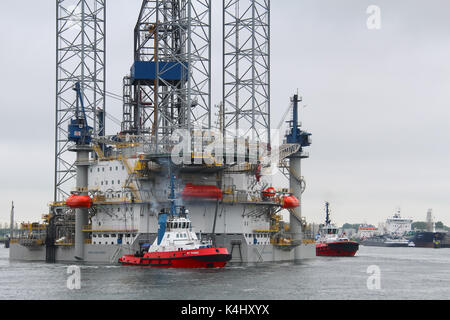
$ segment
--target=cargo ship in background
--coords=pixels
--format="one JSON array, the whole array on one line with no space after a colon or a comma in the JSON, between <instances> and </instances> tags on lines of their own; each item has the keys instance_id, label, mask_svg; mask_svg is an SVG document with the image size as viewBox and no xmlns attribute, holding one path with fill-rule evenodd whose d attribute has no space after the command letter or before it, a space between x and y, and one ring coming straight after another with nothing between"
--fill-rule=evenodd
<instances>
[{"instance_id":1,"label":"cargo ship in background","mask_svg":"<svg viewBox=\"0 0 450 320\"><path fill-rule=\"evenodd\" d=\"M379 231L384 235L391 238L398 238L403 237L407 234L411 232L411 229L413 221L412 218L406 218L401 216L401 211L399 207L396 212L391 216L387 218L384 224L379 227L381 227Z\"/></svg>"},{"instance_id":2,"label":"cargo ship in background","mask_svg":"<svg viewBox=\"0 0 450 320\"><path fill-rule=\"evenodd\" d=\"M409 247L411 242L408 239L404 238L395 238L389 237L385 235L377 235L379 236L374 236L369 238L363 239L359 241L360 245L367 246L388 247Z\"/></svg>"},{"instance_id":3,"label":"cargo ship in background","mask_svg":"<svg viewBox=\"0 0 450 320\"><path fill-rule=\"evenodd\" d=\"M448 239L447 233L443 232L417 232L410 238L410 242L414 243L414 247L431 248L437 248L450 247Z\"/></svg>"},{"instance_id":4,"label":"cargo ship in background","mask_svg":"<svg viewBox=\"0 0 450 320\"><path fill-rule=\"evenodd\" d=\"M223 101L217 106L211 104L211 39L197 36L211 34L211 8L199 2L186 7L181 0L143 1L134 32L134 58L129 74L123 78L123 96L106 92L104 75L106 51L104 35L106 28L105 7L95 1L96 11L85 15L75 14L94 7L81 0L75 9L66 9L63 1L57 3L57 62L55 182L54 199L49 206L49 212L41 217L43 222L22 224L22 230L10 241L10 259L55 262L70 262L74 261L116 263L120 257L140 252L157 239L159 214L168 204L168 169L172 167L177 178L176 193L181 195L181 205L190 209L189 217L199 242L215 241L215 246L228 249L232 262L294 261L315 257L315 243L301 210L305 183L301 169L301 161L310 157L305 149L311 145L311 134L303 130L299 117L299 95L295 94L279 128L270 128L271 118L270 82L261 81L270 77L270 46L236 51L228 47L224 48L224 58L235 57L228 63L223 59L226 78ZM105 110L106 94L123 102L123 110L119 133L106 135L106 117L114 120ZM250 37L265 35L264 43L270 42L270 6L257 8L259 14L251 19L253 27ZM234 25L224 36L245 42L247 27ZM244 4L239 1L226 8L231 16L239 9L253 11L256 3ZM247 79L234 71L245 68L250 55L252 69L260 75ZM283 174L289 181L288 185L277 187L271 182L274 170ZM287 128L287 134L276 139L271 136L271 130ZM284 212L289 212L289 223L283 221ZM237 19L239 25L247 23L247 19ZM88 31L98 33L88 37Z\"/></svg>"},{"instance_id":5,"label":"cargo ship in background","mask_svg":"<svg viewBox=\"0 0 450 320\"><path fill-rule=\"evenodd\" d=\"M320 233L316 242L316 256L354 256L359 248L359 244L354 241L350 241L345 234L339 234L339 228L333 224L331 222L329 206L329 202L326 202L326 218L325 223L320 229Z\"/></svg>"},{"instance_id":6,"label":"cargo ship in background","mask_svg":"<svg viewBox=\"0 0 450 320\"><path fill-rule=\"evenodd\" d=\"M387 218L384 224L380 225L380 227L377 232L373 232L368 238L364 236L360 238L359 243L364 246L392 247L408 247L412 246L410 241L405 236L411 232L411 227L413 220L409 218L402 218L400 213L400 209L397 209L397 212L392 216Z\"/></svg>"},{"instance_id":7,"label":"cargo ship in background","mask_svg":"<svg viewBox=\"0 0 450 320\"><path fill-rule=\"evenodd\" d=\"M415 232L409 239L411 243L414 243L415 247L430 248L446 248L450 247L450 238L448 232L444 231L440 231L436 230L432 212L432 209L429 209L427 213L426 222L426 230L424 231Z\"/></svg>"},{"instance_id":8,"label":"cargo ship in background","mask_svg":"<svg viewBox=\"0 0 450 320\"><path fill-rule=\"evenodd\" d=\"M364 246L395 247L411 247L434 248L441 248L450 247L450 238L447 231L437 231L434 224L431 209L428 209L426 221L426 230L420 231L412 231L412 224L413 220L410 218L403 218L400 214L400 209L398 209L396 213L391 217L387 218L385 224L380 224L380 228L376 231L373 227L373 232L363 234L371 236L360 236L359 243Z\"/></svg>"}]
</instances>

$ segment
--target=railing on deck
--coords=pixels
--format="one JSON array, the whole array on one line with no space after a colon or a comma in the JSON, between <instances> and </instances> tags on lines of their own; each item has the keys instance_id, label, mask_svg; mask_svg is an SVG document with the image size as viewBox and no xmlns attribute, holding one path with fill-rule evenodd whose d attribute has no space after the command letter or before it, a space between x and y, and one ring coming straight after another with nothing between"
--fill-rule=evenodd
<instances>
[{"instance_id":1,"label":"railing on deck","mask_svg":"<svg viewBox=\"0 0 450 320\"><path fill-rule=\"evenodd\" d=\"M139 230L134 227L130 226L131 227L117 226L106 226L102 228L99 228L95 229L91 226L84 226L82 229L82 231L87 232L136 232Z\"/></svg>"}]
</instances>

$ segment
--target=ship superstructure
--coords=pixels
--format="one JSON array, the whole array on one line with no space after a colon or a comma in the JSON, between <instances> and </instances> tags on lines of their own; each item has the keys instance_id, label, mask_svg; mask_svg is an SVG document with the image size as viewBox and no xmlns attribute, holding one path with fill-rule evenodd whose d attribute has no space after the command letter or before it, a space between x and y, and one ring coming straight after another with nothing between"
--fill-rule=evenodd
<instances>
[{"instance_id":1,"label":"ship superstructure","mask_svg":"<svg viewBox=\"0 0 450 320\"><path fill-rule=\"evenodd\" d=\"M383 229L384 234L393 237L399 237L403 236L407 234L412 230L411 228L413 220L410 218L405 218L401 216L401 212L400 209L397 209L396 213L386 219Z\"/></svg>"},{"instance_id":2,"label":"ship superstructure","mask_svg":"<svg viewBox=\"0 0 450 320\"><path fill-rule=\"evenodd\" d=\"M134 59L130 72L123 80L123 118L120 133L109 136L105 134L105 109L101 98L102 108L92 108L92 99L85 93L92 90L102 97L106 94L94 81L104 81L90 77L93 84L86 80L86 73L82 72L73 83L71 120L66 123L66 148L72 159L62 159L64 152L57 152L55 198L44 218L46 227L45 239L24 247L19 239L12 239L11 258L32 260L116 262L119 256L139 251L142 245L155 242L158 232L158 215L168 204L168 171L170 167L176 177L175 193L190 211L190 218L199 240L211 241L217 246L227 248L235 262L291 261L315 256L315 244L306 231L306 221L301 212L301 198L305 185L301 172L301 160L310 157L303 149L311 144L311 134L302 130L298 115L300 98L297 93L291 100L292 117L284 141L277 141L270 129L270 4L265 1L238 0L232 3L224 0L224 98L219 107L213 108L211 102L211 4L209 0L174 0L150 1L144 0L134 32ZM91 7L88 0L83 0L79 2L81 14L75 9L71 13L82 18L78 28L88 28L92 18L105 13L99 1ZM290 179L289 188L275 189L271 180L273 170L279 168ZM290 211L289 225L282 220L282 210ZM63 187L71 178L76 186L64 191ZM82 30L81 47L85 47L88 36ZM82 50L79 56L88 59L87 53ZM86 8L98 8L87 15ZM57 124L57 132L62 131L60 120ZM82 61L80 70L89 67ZM213 119L214 110L218 112L217 120ZM62 162L67 170L59 170ZM97 19L101 25L107 19Z\"/></svg>"}]
</instances>

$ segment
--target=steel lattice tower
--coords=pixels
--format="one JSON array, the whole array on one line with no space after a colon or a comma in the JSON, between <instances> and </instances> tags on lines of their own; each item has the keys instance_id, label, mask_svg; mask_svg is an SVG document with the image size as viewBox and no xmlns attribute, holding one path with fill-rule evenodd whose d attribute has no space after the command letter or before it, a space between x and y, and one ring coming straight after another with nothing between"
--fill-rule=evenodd
<instances>
[{"instance_id":1,"label":"steel lattice tower","mask_svg":"<svg viewBox=\"0 0 450 320\"><path fill-rule=\"evenodd\" d=\"M224 122L224 135L233 134L237 131L239 136L244 136L256 141L270 144L270 18L270 0L223 0L223 32L224 36L223 47L223 72L223 94L224 108L223 112Z\"/></svg>"},{"instance_id":2,"label":"steel lattice tower","mask_svg":"<svg viewBox=\"0 0 450 320\"><path fill-rule=\"evenodd\" d=\"M54 201L62 201L74 186L76 173L75 168L75 155L69 151L68 130L68 124L74 116L76 107L76 95L73 88L75 82L80 81L87 116L89 124L94 130L94 136L103 136L105 132L105 69L106 55L105 50L106 0L57 0L57 23L56 104L55 161L55 178Z\"/></svg>"},{"instance_id":3,"label":"steel lattice tower","mask_svg":"<svg viewBox=\"0 0 450 320\"><path fill-rule=\"evenodd\" d=\"M153 137L155 146L166 144L170 135L177 129L211 129L211 11L210 0L160 0L152 1L144 0L135 29L135 46L134 51L135 61L130 76L124 78L124 106L122 132L136 135L149 134ZM140 66L146 73L143 77L138 76ZM147 68L153 68L149 73Z\"/></svg>"}]
</instances>

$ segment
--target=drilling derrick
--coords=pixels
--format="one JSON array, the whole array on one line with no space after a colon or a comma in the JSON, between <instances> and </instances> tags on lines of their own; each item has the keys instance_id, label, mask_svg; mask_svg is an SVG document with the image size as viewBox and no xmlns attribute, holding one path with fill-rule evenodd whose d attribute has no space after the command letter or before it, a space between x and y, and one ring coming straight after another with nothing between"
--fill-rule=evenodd
<instances>
[{"instance_id":1,"label":"drilling derrick","mask_svg":"<svg viewBox=\"0 0 450 320\"><path fill-rule=\"evenodd\" d=\"M240 0L232 1L224 0L223 5L223 30L224 38L223 79L224 85L223 89L224 115L224 135L236 132L255 141L270 144L271 139L270 124L270 0Z\"/></svg>"},{"instance_id":2,"label":"drilling derrick","mask_svg":"<svg viewBox=\"0 0 450 320\"><path fill-rule=\"evenodd\" d=\"M124 78L124 105L122 129L122 133L132 135L150 135L156 151L167 146L170 135L177 129L211 129L211 56L210 27L211 13L209 0L164 0L162 1L143 1L138 20L134 32L134 62L129 75Z\"/></svg>"},{"instance_id":3,"label":"drilling derrick","mask_svg":"<svg viewBox=\"0 0 450 320\"><path fill-rule=\"evenodd\" d=\"M85 110L87 119L92 126L94 136L103 136L105 132L105 63L106 59L105 46L105 34L106 8L105 0L57 0L57 42L56 81L56 114L55 137L55 166L54 201L62 201L68 196L75 182L76 175L75 160L74 154L70 152L70 142L68 138L67 129L70 122L76 111L77 99L73 94L74 83L80 82L82 98L85 102Z\"/></svg>"}]
</instances>

